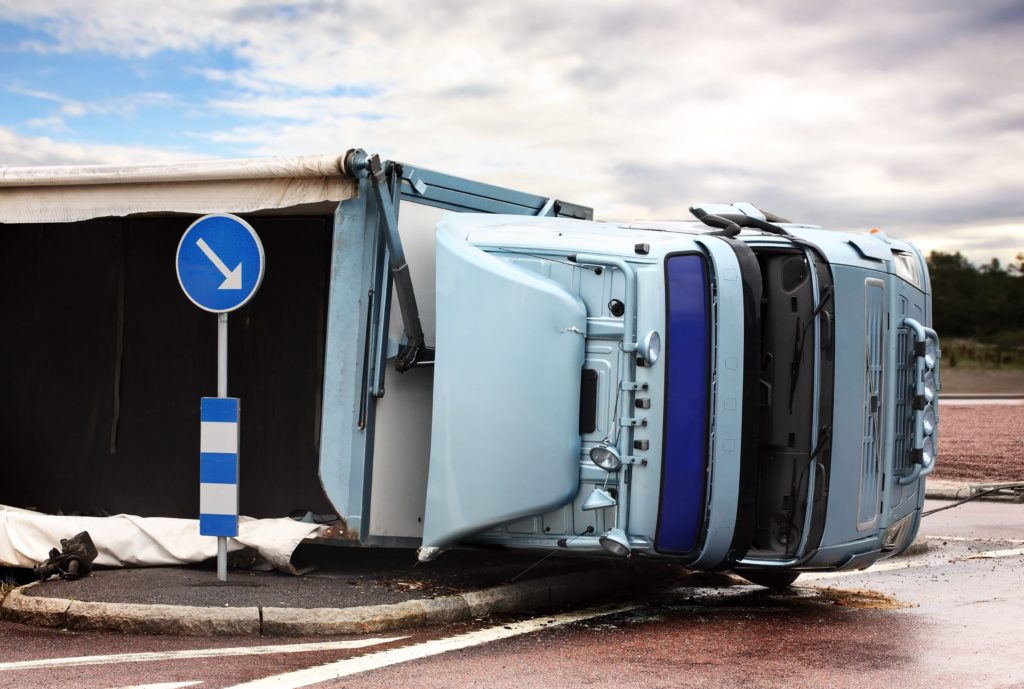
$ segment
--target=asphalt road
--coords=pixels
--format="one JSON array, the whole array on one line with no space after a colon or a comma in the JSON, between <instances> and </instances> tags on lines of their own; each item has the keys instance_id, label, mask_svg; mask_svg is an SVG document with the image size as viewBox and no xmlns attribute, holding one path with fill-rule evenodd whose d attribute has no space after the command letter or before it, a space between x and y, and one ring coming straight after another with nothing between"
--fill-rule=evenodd
<instances>
[{"instance_id":1,"label":"asphalt road","mask_svg":"<svg viewBox=\"0 0 1024 689\"><path fill-rule=\"evenodd\" d=\"M326 639L181 638L62 632L0 622L0 687L201 687L468 687L688 687L692 686L817 687L1001 687L1024 686L1024 632L1019 621L1024 619L1024 504L973 503L926 518L922 531L933 538L928 553L885 563L862 573L802 577L793 593L776 595L754 586L734 585L682 589L640 599L616 613L591 608L536 618L486 619L445 627L375 636Z\"/></svg>"}]
</instances>

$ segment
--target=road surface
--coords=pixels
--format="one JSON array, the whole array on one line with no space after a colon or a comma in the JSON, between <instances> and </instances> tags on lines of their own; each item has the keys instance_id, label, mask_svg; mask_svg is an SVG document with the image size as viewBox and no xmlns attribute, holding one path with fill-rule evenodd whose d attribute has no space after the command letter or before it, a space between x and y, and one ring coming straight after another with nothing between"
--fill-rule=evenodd
<instances>
[{"instance_id":1,"label":"road surface","mask_svg":"<svg viewBox=\"0 0 1024 689\"><path fill-rule=\"evenodd\" d=\"M451 626L364 637L282 639L154 637L56 631L0 622L0 687L197 688L372 687L691 687L706 686L807 687L998 687L1023 686L1024 608L1024 504L972 503L927 517L922 529L932 546L924 555L887 561L863 573L803 576L794 592L779 594L710 577L655 596L645 596L613 607L565 611L556 615L477 620Z\"/></svg>"}]
</instances>

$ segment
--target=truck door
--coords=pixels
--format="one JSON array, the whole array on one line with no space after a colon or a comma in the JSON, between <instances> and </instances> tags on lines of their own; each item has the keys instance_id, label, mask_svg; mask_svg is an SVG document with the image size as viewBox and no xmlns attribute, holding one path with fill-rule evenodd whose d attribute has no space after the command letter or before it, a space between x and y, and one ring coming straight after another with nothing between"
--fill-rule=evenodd
<instances>
[{"instance_id":1,"label":"truck door","mask_svg":"<svg viewBox=\"0 0 1024 689\"><path fill-rule=\"evenodd\" d=\"M586 332L586 309L581 299L551 280L506 262L471 245L456 228L442 221L437 232L436 339L432 431L421 560L428 560L460 540L503 523L554 509L570 501L578 490L580 453L579 418L580 383Z\"/></svg>"}]
</instances>

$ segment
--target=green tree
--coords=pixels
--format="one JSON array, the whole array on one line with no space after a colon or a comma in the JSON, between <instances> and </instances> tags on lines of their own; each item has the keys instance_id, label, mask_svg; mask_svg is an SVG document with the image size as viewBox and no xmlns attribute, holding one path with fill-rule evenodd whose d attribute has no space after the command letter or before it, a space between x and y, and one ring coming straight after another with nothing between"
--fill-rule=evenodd
<instances>
[{"instance_id":1,"label":"green tree","mask_svg":"<svg viewBox=\"0 0 1024 689\"><path fill-rule=\"evenodd\" d=\"M944 336L963 337L1010 346L1024 346L1024 252L1017 255L1017 261L1004 268L997 258L978 269L960 253L932 252L927 259L933 292L933 315L937 330Z\"/></svg>"}]
</instances>

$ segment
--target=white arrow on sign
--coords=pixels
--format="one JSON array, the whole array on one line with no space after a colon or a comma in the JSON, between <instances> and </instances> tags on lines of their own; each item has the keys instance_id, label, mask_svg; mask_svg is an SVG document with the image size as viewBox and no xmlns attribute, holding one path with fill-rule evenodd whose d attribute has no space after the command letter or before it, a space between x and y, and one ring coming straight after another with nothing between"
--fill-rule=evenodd
<instances>
[{"instance_id":1,"label":"white arrow on sign","mask_svg":"<svg viewBox=\"0 0 1024 689\"><path fill-rule=\"evenodd\" d=\"M217 288L220 290L242 290L242 263L240 263L231 271L202 238L200 238L195 242L200 249L214 265L225 278L224 282Z\"/></svg>"}]
</instances>

